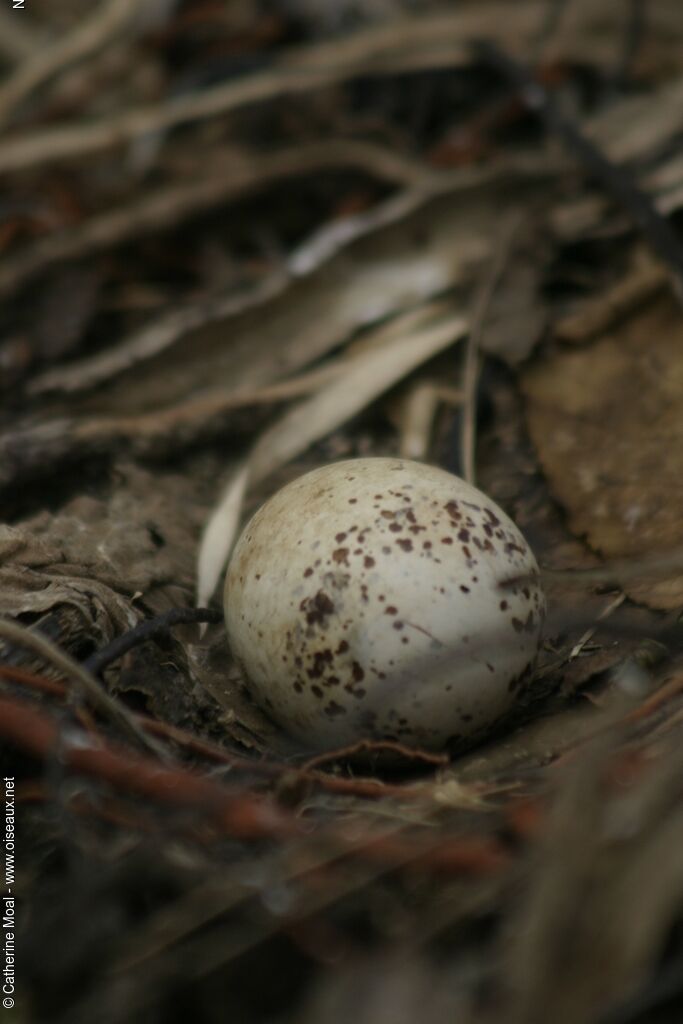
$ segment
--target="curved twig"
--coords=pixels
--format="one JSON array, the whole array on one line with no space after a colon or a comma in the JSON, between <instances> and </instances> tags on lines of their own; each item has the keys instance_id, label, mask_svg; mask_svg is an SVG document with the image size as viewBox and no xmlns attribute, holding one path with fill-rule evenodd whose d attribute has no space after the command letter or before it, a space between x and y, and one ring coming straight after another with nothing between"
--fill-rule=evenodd
<instances>
[{"instance_id":1,"label":"curved twig","mask_svg":"<svg viewBox=\"0 0 683 1024\"><path fill-rule=\"evenodd\" d=\"M174 625L200 623L219 623L223 617L220 611L204 608L176 608L141 623L86 659L83 666L87 673L97 676L110 664L138 645L153 637L166 634Z\"/></svg>"},{"instance_id":2,"label":"curved twig","mask_svg":"<svg viewBox=\"0 0 683 1024\"><path fill-rule=\"evenodd\" d=\"M31 54L0 87L0 123L6 122L13 110L30 92L58 72L97 51L130 19L136 8L136 0L107 0L90 18L79 24L75 30L53 44Z\"/></svg>"},{"instance_id":3,"label":"curved twig","mask_svg":"<svg viewBox=\"0 0 683 1024\"><path fill-rule=\"evenodd\" d=\"M32 652L45 661L78 687L89 699L94 706L122 728L125 734L137 744L151 751L165 760L169 760L169 755L165 748L145 733L128 711L101 687L89 670L44 636L16 623L0 618L0 638L8 643Z\"/></svg>"}]
</instances>

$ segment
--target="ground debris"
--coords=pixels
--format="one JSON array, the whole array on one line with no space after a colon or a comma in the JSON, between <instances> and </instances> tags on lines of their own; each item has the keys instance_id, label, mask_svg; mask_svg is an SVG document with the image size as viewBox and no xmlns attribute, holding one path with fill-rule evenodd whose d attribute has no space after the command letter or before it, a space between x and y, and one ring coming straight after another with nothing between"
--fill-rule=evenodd
<instances>
[{"instance_id":1,"label":"ground debris","mask_svg":"<svg viewBox=\"0 0 683 1024\"><path fill-rule=\"evenodd\" d=\"M678 1024L683 1017L683 506L683 377L681 295L683 14L679 0L411 3L406 0L153 3L32 0L29 11L0 11L0 173L3 177L0 242L0 760L15 814L16 1006L20 1018L54 1024L219 1024L415 1024ZM472 479L513 517L537 554L549 606L543 648L511 715L486 737L436 753L369 739L314 755L283 734L255 704L227 646L217 583L234 535L263 500L298 474L338 458L412 455Z\"/></svg>"}]
</instances>

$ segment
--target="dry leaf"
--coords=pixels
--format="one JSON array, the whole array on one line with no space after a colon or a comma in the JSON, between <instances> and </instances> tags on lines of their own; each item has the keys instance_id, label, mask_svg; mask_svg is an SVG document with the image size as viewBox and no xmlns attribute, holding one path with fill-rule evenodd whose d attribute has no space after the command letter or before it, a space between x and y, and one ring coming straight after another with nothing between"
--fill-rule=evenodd
<instances>
[{"instance_id":1,"label":"dry leaf","mask_svg":"<svg viewBox=\"0 0 683 1024\"><path fill-rule=\"evenodd\" d=\"M607 559L674 551L683 545L683 318L674 300L665 295L595 342L578 350L557 350L521 374L531 435L553 492L568 513L571 529ZM683 604L683 579L678 571L667 580L624 583L627 594L656 608L673 609Z\"/></svg>"},{"instance_id":2,"label":"dry leaf","mask_svg":"<svg viewBox=\"0 0 683 1024\"><path fill-rule=\"evenodd\" d=\"M450 345L465 333L468 321L460 314L452 313L433 322L436 312L443 311L443 307L430 306L404 315L378 331L380 343L345 361L346 369L311 397L295 406L263 433L254 446L246 464L231 480L205 531L198 558L198 601L201 606L209 599L215 588L235 538L241 501L247 484L258 482L365 408L375 398L394 385L419 365Z\"/></svg>"},{"instance_id":3,"label":"dry leaf","mask_svg":"<svg viewBox=\"0 0 683 1024\"><path fill-rule=\"evenodd\" d=\"M131 466L120 466L115 487L100 500L83 494L69 502L57 513L44 511L12 527L0 525L0 615L8 616L57 614L62 624L60 642L67 647L81 643L84 637L103 643L135 625L140 614L132 603L135 596L143 599L148 609L159 611L190 602L196 529L201 509L187 499L191 493L196 501L192 479L168 474L150 473Z\"/></svg>"},{"instance_id":4,"label":"dry leaf","mask_svg":"<svg viewBox=\"0 0 683 1024\"><path fill-rule=\"evenodd\" d=\"M199 550L197 570L198 583L197 588L197 600L199 606L204 606L212 594L230 552L238 528L243 501L249 477L249 463L240 466L230 480L218 506L213 513L205 530Z\"/></svg>"},{"instance_id":5,"label":"dry leaf","mask_svg":"<svg viewBox=\"0 0 683 1024\"><path fill-rule=\"evenodd\" d=\"M54 389L76 393L94 386L99 388L91 403L86 394L81 402L85 413L146 411L184 398L203 387L215 387L217 379L229 380L232 393L265 385L299 370L343 343L354 330L422 301L467 279L489 250L500 214L494 186L456 191L424 203L396 224L382 227L377 233L357 240L323 266L273 296L265 287L260 305L245 312L241 295L214 298L215 314L214 322L206 322L203 303L165 314L116 347L34 378L31 386L34 393ZM68 407L70 415L79 410L79 400L71 396Z\"/></svg>"}]
</instances>

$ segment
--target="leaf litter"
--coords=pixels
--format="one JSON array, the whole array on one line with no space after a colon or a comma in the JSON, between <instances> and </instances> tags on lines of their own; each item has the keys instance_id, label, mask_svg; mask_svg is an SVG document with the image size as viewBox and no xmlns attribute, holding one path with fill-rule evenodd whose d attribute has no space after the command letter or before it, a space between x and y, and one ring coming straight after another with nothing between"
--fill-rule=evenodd
<instances>
[{"instance_id":1,"label":"leaf litter","mask_svg":"<svg viewBox=\"0 0 683 1024\"><path fill-rule=\"evenodd\" d=\"M683 902L681 732L683 728L680 301L680 112L683 24L679 4L564 3L427 5L409 15L401 2L340 5L337 22L323 4L159 5L142 19L125 3L104 3L86 15L75 0L55 8L35 0L28 30L7 31L0 104L7 126L0 166L4 175L0 443L0 729L4 773L17 779L19 1005L25 1018L74 1024L187 1019L316 1024L461 1020L470 1024L618 1024L680 1020ZM252 704L225 642L216 587L233 539L251 512L284 481L334 458L402 452L469 475L516 519L539 557L551 606L535 684L508 721L476 746L433 759L397 744L366 743L310 760ZM144 632L153 618L184 609L177 625ZM198 590L208 627L201 636L190 609ZM122 64L143 84L134 108Z\"/></svg>"}]
</instances>

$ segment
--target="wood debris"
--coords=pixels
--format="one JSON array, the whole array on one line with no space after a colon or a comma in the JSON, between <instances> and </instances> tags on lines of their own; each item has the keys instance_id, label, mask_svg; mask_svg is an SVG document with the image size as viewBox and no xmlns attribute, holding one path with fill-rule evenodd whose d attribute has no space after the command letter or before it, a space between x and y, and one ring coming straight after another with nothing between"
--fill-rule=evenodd
<instances>
[{"instance_id":1,"label":"wood debris","mask_svg":"<svg viewBox=\"0 0 683 1024\"><path fill-rule=\"evenodd\" d=\"M682 359L683 17L680 0L462 0L457 4L403 0L230 2L34 0L23 9L0 8L0 177L0 753L15 833L16 1018L62 1024L238 1021L242 1024L500 1024L673 1024L683 1019L683 632L683 363ZM234 538L250 514L283 483L324 462L369 455L417 457L472 479L513 517L537 554L550 607L535 675L506 721L475 744L432 753L369 737L312 758L255 706L226 644L219 581Z\"/></svg>"}]
</instances>

